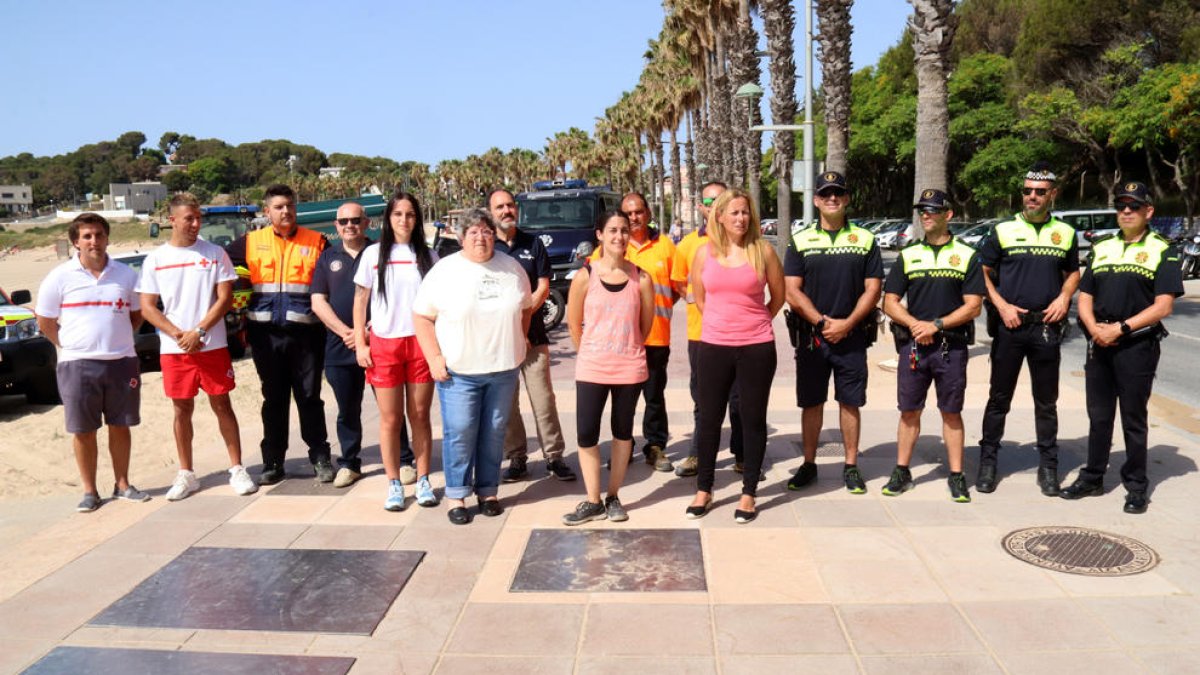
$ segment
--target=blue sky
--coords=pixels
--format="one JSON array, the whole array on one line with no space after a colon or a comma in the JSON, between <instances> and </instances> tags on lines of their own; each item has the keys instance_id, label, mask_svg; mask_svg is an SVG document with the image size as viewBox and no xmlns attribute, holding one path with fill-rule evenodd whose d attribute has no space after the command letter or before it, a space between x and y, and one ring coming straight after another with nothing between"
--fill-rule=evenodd
<instances>
[{"instance_id":1,"label":"blue sky","mask_svg":"<svg viewBox=\"0 0 1200 675\"><path fill-rule=\"evenodd\" d=\"M341 3L311 1L108 2L0 0L0 25L5 26L0 55L7 76L0 105L0 157L29 151L37 155L58 154L135 129L145 133L151 145L167 130L236 143L275 137L310 144L324 150L434 163L498 147L541 149L550 134L574 126L592 131L596 117L636 83L647 41L661 28L663 12L658 0L560 0L556 2L461 0L456 2L347 0ZM854 7L853 61L856 69L873 64L883 51L898 41L911 8L905 0L856 0ZM803 28L802 16L797 16L797 49Z\"/></svg>"}]
</instances>

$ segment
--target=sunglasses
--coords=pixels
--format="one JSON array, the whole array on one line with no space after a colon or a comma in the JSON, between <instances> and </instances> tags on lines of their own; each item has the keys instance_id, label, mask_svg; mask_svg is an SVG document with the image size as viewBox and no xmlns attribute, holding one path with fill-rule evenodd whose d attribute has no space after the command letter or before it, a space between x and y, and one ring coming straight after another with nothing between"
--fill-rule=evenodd
<instances>
[{"instance_id":1,"label":"sunglasses","mask_svg":"<svg viewBox=\"0 0 1200 675\"><path fill-rule=\"evenodd\" d=\"M711 206L715 202L716 198L708 197L710 198L702 198L701 202L705 206Z\"/></svg>"},{"instance_id":2,"label":"sunglasses","mask_svg":"<svg viewBox=\"0 0 1200 675\"><path fill-rule=\"evenodd\" d=\"M1141 211L1145 204L1131 201L1125 201L1115 203L1115 209L1119 212L1123 212L1128 211L1137 212Z\"/></svg>"},{"instance_id":3,"label":"sunglasses","mask_svg":"<svg viewBox=\"0 0 1200 675\"><path fill-rule=\"evenodd\" d=\"M365 219L362 217L352 217L350 218L337 218L336 221L338 224L344 226L352 224L355 225L361 225Z\"/></svg>"},{"instance_id":4,"label":"sunglasses","mask_svg":"<svg viewBox=\"0 0 1200 675\"><path fill-rule=\"evenodd\" d=\"M845 189L839 188L828 188L819 192L818 193L817 197L836 197L838 198L846 196L849 192Z\"/></svg>"},{"instance_id":5,"label":"sunglasses","mask_svg":"<svg viewBox=\"0 0 1200 675\"><path fill-rule=\"evenodd\" d=\"M1049 189L1047 188L1031 188L1027 187L1021 189L1022 195L1028 196L1032 194L1036 194L1038 196L1044 196L1048 193Z\"/></svg>"},{"instance_id":6,"label":"sunglasses","mask_svg":"<svg viewBox=\"0 0 1200 675\"><path fill-rule=\"evenodd\" d=\"M944 213L948 210L945 208L927 206L917 207L917 211L921 214L936 215Z\"/></svg>"}]
</instances>

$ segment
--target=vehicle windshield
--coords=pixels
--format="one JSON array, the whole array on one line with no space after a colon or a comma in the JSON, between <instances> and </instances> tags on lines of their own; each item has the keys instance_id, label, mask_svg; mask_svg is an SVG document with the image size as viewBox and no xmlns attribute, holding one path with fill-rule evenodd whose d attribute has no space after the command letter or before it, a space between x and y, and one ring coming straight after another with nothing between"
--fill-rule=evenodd
<instances>
[{"instance_id":1,"label":"vehicle windshield","mask_svg":"<svg viewBox=\"0 0 1200 675\"><path fill-rule=\"evenodd\" d=\"M906 227L908 223L905 221L893 221L881 224L875 232L876 234L880 234L898 231L904 227Z\"/></svg>"},{"instance_id":2,"label":"vehicle windshield","mask_svg":"<svg viewBox=\"0 0 1200 675\"><path fill-rule=\"evenodd\" d=\"M523 229L544 230L590 228L596 219L595 206L596 200L592 198L564 197L532 200L522 200L519 205L518 226Z\"/></svg>"},{"instance_id":3,"label":"vehicle windshield","mask_svg":"<svg viewBox=\"0 0 1200 675\"><path fill-rule=\"evenodd\" d=\"M146 255L144 254L140 254L128 257L115 257L116 260L128 266L140 275Z\"/></svg>"},{"instance_id":4,"label":"vehicle windshield","mask_svg":"<svg viewBox=\"0 0 1200 675\"><path fill-rule=\"evenodd\" d=\"M226 247L249 230L249 221L244 217L231 214L204 215L200 232L200 238L222 247Z\"/></svg>"}]
</instances>

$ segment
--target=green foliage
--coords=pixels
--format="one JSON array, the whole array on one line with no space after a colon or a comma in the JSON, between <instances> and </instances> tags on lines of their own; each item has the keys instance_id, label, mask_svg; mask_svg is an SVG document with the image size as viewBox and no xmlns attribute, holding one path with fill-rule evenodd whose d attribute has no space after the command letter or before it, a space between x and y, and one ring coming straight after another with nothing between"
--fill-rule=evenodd
<instances>
[{"instance_id":1,"label":"green foliage","mask_svg":"<svg viewBox=\"0 0 1200 675\"><path fill-rule=\"evenodd\" d=\"M1004 136L989 142L971 157L957 174L958 181L971 191L975 202L986 211L994 213L996 209L1007 207L1019 192L1025 171L1037 160L1054 157L1055 147L1051 142L1043 140L1028 140L1013 136Z\"/></svg>"},{"instance_id":2,"label":"green foliage","mask_svg":"<svg viewBox=\"0 0 1200 675\"><path fill-rule=\"evenodd\" d=\"M228 191L234 183L235 175L235 167L228 157L221 155L200 158L190 163L187 170L187 175L191 181L192 185L198 186L211 194Z\"/></svg>"}]
</instances>

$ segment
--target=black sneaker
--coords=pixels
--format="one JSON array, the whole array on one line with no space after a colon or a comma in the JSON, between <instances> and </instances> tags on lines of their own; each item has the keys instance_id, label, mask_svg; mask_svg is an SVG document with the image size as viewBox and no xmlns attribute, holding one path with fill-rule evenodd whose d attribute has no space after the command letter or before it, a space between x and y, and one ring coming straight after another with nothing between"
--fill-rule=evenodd
<instances>
[{"instance_id":1,"label":"black sneaker","mask_svg":"<svg viewBox=\"0 0 1200 675\"><path fill-rule=\"evenodd\" d=\"M547 467L547 471L549 475L561 481L574 481L578 478L571 468L561 459L556 459L548 462Z\"/></svg>"},{"instance_id":2,"label":"black sneaker","mask_svg":"<svg viewBox=\"0 0 1200 675\"><path fill-rule=\"evenodd\" d=\"M801 465L792 478L787 481L787 489L794 491L799 490L815 481L817 477L817 465L813 462L806 462Z\"/></svg>"},{"instance_id":3,"label":"black sneaker","mask_svg":"<svg viewBox=\"0 0 1200 675\"><path fill-rule=\"evenodd\" d=\"M849 465L844 467L843 473L843 477L846 488L851 494L863 494L867 492L864 480L861 473L856 465Z\"/></svg>"},{"instance_id":4,"label":"black sneaker","mask_svg":"<svg viewBox=\"0 0 1200 675\"><path fill-rule=\"evenodd\" d=\"M613 494L605 498L604 504L606 511L607 518L611 521L616 522L622 522L628 520L628 516L618 497Z\"/></svg>"},{"instance_id":5,"label":"black sneaker","mask_svg":"<svg viewBox=\"0 0 1200 675\"><path fill-rule=\"evenodd\" d=\"M995 491L997 486L997 468L995 464L981 464L979 468L976 484L977 489L982 493L991 493Z\"/></svg>"},{"instance_id":6,"label":"black sneaker","mask_svg":"<svg viewBox=\"0 0 1200 675\"><path fill-rule=\"evenodd\" d=\"M564 525L571 526L582 524L594 520L601 520L607 518L607 511L604 503L593 503L585 500L579 503L573 512L567 514L562 517L562 521Z\"/></svg>"},{"instance_id":7,"label":"black sneaker","mask_svg":"<svg viewBox=\"0 0 1200 675\"><path fill-rule=\"evenodd\" d=\"M528 478L527 458L521 457L517 457L510 460L509 466L503 473L501 478L502 482L511 483Z\"/></svg>"},{"instance_id":8,"label":"black sneaker","mask_svg":"<svg viewBox=\"0 0 1200 675\"><path fill-rule=\"evenodd\" d=\"M948 484L953 501L960 503L969 503L971 499L968 489L965 476L962 472L952 473L948 480Z\"/></svg>"},{"instance_id":9,"label":"black sneaker","mask_svg":"<svg viewBox=\"0 0 1200 675\"><path fill-rule=\"evenodd\" d=\"M258 479L258 484L263 486L276 484L282 481L285 477L285 473L282 465L274 465L270 466L265 466Z\"/></svg>"},{"instance_id":10,"label":"black sneaker","mask_svg":"<svg viewBox=\"0 0 1200 675\"><path fill-rule=\"evenodd\" d=\"M882 488L882 493L887 496L897 496L910 489L914 486L910 470L905 467L897 466L894 468L888 483Z\"/></svg>"},{"instance_id":11,"label":"black sneaker","mask_svg":"<svg viewBox=\"0 0 1200 675\"><path fill-rule=\"evenodd\" d=\"M329 460L320 460L313 465L316 480L321 483L332 483L335 477L335 472Z\"/></svg>"}]
</instances>

